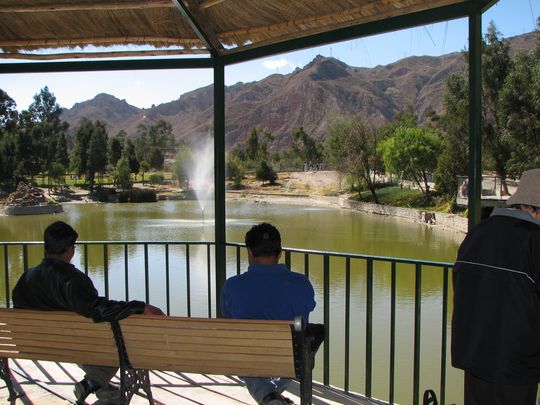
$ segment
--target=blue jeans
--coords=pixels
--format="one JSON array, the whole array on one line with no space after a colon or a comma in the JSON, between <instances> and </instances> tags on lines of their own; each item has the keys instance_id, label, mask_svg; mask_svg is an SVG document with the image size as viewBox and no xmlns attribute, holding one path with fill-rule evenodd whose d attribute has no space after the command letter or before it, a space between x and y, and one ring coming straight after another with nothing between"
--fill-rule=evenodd
<instances>
[{"instance_id":1,"label":"blue jeans","mask_svg":"<svg viewBox=\"0 0 540 405\"><path fill-rule=\"evenodd\" d=\"M273 392L277 392L280 394L287 389L291 382L291 379L285 379L277 377L268 378L256 377L238 377L243 381L244 381L249 392L252 397L256 400L258 404L262 403L263 398L267 395Z\"/></svg>"}]
</instances>

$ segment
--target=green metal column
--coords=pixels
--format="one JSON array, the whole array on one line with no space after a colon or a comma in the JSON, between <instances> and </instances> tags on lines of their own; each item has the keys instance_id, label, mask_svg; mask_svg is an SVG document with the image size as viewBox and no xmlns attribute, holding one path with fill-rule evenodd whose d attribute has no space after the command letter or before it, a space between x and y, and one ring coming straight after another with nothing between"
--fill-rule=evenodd
<instances>
[{"instance_id":1,"label":"green metal column","mask_svg":"<svg viewBox=\"0 0 540 405\"><path fill-rule=\"evenodd\" d=\"M219 303L222 289L226 278L226 252L225 248L226 236L226 219L225 196L225 98L224 65L220 59L215 59L214 62L214 163L214 188L215 192L214 196L215 210L215 248L216 304L216 313L218 317L221 316L220 307Z\"/></svg>"},{"instance_id":2,"label":"green metal column","mask_svg":"<svg viewBox=\"0 0 540 405\"><path fill-rule=\"evenodd\" d=\"M469 18L469 166L468 175L469 179L468 196L468 228L469 230L479 222L481 217L481 198L482 176L482 156L481 152L482 138L482 114L481 91L482 82L481 73L482 35L481 29L482 15L480 6L470 13Z\"/></svg>"}]
</instances>

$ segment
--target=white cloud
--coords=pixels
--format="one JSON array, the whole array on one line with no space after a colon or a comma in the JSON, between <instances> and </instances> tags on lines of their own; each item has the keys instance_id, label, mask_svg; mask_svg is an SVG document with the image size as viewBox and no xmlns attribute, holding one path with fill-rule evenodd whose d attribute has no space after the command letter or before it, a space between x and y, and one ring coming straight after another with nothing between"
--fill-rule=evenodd
<instances>
[{"instance_id":1,"label":"white cloud","mask_svg":"<svg viewBox=\"0 0 540 405\"><path fill-rule=\"evenodd\" d=\"M291 62L287 60L282 58L283 59L266 60L262 62L262 66L267 69L272 70L280 69L281 68L285 67L294 68L294 64Z\"/></svg>"}]
</instances>

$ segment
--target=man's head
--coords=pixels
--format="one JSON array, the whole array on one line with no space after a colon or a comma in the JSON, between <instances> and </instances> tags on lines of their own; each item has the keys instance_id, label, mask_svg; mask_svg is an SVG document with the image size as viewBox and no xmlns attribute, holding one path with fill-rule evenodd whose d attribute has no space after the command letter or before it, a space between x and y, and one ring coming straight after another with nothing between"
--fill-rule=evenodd
<instances>
[{"instance_id":1,"label":"man's head","mask_svg":"<svg viewBox=\"0 0 540 405\"><path fill-rule=\"evenodd\" d=\"M45 252L47 257L54 257L69 256L68 263L73 255L73 249L78 236L77 232L69 225L61 221L57 221L47 227L44 232Z\"/></svg>"},{"instance_id":2,"label":"man's head","mask_svg":"<svg viewBox=\"0 0 540 405\"><path fill-rule=\"evenodd\" d=\"M272 225L268 223L262 223L252 227L246 234L245 241L248 251L249 262L256 264L273 264L277 263L281 255L281 239L279 231Z\"/></svg>"},{"instance_id":3,"label":"man's head","mask_svg":"<svg viewBox=\"0 0 540 405\"><path fill-rule=\"evenodd\" d=\"M540 169L532 169L523 173L520 180L517 191L507 200L506 204L512 207L517 208L530 213L535 219L540 220Z\"/></svg>"}]
</instances>

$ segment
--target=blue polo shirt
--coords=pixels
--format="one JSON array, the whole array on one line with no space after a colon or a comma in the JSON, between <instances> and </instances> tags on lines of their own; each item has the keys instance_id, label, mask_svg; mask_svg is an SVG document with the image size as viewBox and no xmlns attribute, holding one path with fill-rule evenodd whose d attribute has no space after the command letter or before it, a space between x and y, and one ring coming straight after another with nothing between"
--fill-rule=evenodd
<instances>
[{"instance_id":1,"label":"blue polo shirt","mask_svg":"<svg viewBox=\"0 0 540 405\"><path fill-rule=\"evenodd\" d=\"M258 319L281 320L293 320L295 316L302 315L308 323L309 313L315 308L314 291L309 279L305 275L288 270L284 264L275 265L249 265L247 272L230 278L226 281L221 294L221 310L224 317L236 319Z\"/></svg>"}]
</instances>

